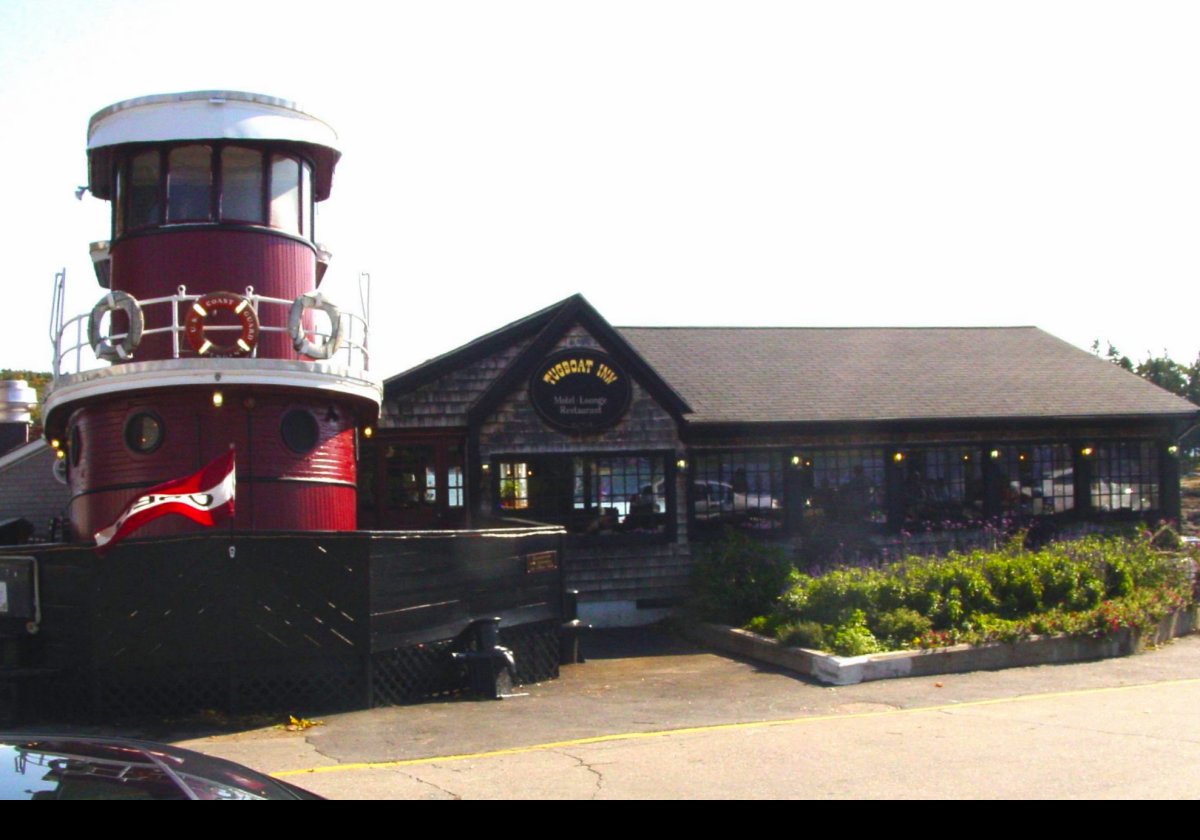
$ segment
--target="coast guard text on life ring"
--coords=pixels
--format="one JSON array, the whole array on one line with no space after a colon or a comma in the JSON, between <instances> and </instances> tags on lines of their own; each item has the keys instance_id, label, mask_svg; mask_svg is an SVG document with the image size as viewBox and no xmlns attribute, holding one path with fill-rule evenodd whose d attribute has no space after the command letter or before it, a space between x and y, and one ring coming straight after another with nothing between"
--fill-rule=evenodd
<instances>
[{"instance_id":1,"label":"coast guard text on life ring","mask_svg":"<svg viewBox=\"0 0 1200 840\"><path fill-rule=\"evenodd\" d=\"M185 317L184 330L189 344L199 356L246 356L252 353L261 332L260 322L257 313L246 297L235 293L221 291L203 295L192 304ZM206 329L211 314L221 311L230 312L238 321L241 331L231 342L215 341ZM224 330L215 326L211 331L218 334Z\"/></svg>"}]
</instances>

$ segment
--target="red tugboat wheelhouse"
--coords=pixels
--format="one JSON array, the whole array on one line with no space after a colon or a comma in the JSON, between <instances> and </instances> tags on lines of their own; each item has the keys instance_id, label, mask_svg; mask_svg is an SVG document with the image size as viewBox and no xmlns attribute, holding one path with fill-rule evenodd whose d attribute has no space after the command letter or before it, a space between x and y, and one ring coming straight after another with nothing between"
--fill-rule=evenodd
<instances>
[{"instance_id":1,"label":"red tugboat wheelhouse","mask_svg":"<svg viewBox=\"0 0 1200 840\"><path fill-rule=\"evenodd\" d=\"M359 530L359 509L370 513L381 497L376 459L368 459L359 500L358 437L370 437L379 413L383 385L368 372L367 317L342 310L321 289L329 254L316 242L314 205L329 195L338 152L332 128L291 103L254 94L211 91L146 97L112 105L93 116L88 131L89 190L112 205L110 240L91 246L99 287L94 308L71 318L64 310L66 272L57 276L53 301L54 375L43 410L46 440L56 452L55 473L69 487L64 541L0 549L0 719L60 720L183 714L202 709L318 713L417 700L465 691L499 697L511 684L552 679L581 628L563 592L563 527L483 514L451 530ZM400 446L386 469L395 503L438 502L447 489L413 469Z\"/></svg>"},{"instance_id":2,"label":"red tugboat wheelhouse","mask_svg":"<svg viewBox=\"0 0 1200 840\"><path fill-rule=\"evenodd\" d=\"M367 373L366 320L339 310L318 291L329 258L314 238L314 205L329 196L338 153L334 130L289 102L253 94L220 91L151 96L114 104L93 116L88 130L89 190L112 203L111 240L92 245L101 295L92 312L69 319L57 308L54 382L46 403L46 438L62 442L71 497L68 516L71 536L81 540L109 526L147 488L188 475L232 448L237 450L237 530L344 531L356 528L356 454L358 432L376 422L381 385ZM146 525L137 536L159 536L195 530L198 526L183 517L169 515Z\"/></svg>"}]
</instances>

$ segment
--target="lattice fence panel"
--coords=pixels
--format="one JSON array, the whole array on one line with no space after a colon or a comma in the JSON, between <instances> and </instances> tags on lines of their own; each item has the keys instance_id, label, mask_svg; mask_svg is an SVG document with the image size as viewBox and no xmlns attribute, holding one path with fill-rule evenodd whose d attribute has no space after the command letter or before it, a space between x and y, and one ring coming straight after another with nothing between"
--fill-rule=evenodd
<instances>
[{"instance_id":1,"label":"lattice fence panel","mask_svg":"<svg viewBox=\"0 0 1200 840\"><path fill-rule=\"evenodd\" d=\"M453 639L377 653L373 655L371 664L372 706L381 706L413 702L418 700L458 693L466 687L463 667L452 659L451 653L459 648Z\"/></svg>"},{"instance_id":2,"label":"lattice fence panel","mask_svg":"<svg viewBox=\"0 0 1200 840\"><path fill-rule=\"evenodd\" d=\"M513 651L516 664L516 684L526 684L558 678L560 661L560 628L558 622L543 622L500 629L501 644Z\"/></svg>"}]
</instances>

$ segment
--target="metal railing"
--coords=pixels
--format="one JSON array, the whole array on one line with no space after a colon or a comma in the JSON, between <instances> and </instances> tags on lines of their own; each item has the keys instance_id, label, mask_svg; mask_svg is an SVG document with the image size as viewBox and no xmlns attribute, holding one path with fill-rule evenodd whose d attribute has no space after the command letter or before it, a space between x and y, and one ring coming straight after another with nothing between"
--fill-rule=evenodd
<instances>
[{"instance_id":1,"label":"metal railing","mask_svg":"<svg viewBox=\"0 0 1200 840\"><path fill-rule=\"evenodd\" d=\"M63 322L62 293L65 279L64 272L56 276L51 332L54 350L53 373L55 378L101 367L109 364L97 357L88 337L91 313L78 315ZM170 323L165 326L143 328L141 342L151 335L170 335L172 359L197 357L182 339L184 331L183 315L203 294L188 294L186 286L180 285L173 295L145 299L137 301L143 312L165 305L170 313ZM367 346L368 323L356 313L339 311L340 346L331 361L338 360L351 369L369 370L369 361ZM261 334L290 333L287 324L294 301L255 294L254 286L246 286L244 296L259 317ZM312 340L328 341L332 330L332 324L329 331L307 330L305 335ZM240 325L210 325L205 327L205 332L240 331ZM112 343L123 341L128 333L110 332L101 336ZM260 341L253 348L248 357L257 358ZM263 307L271 309L271 317L263 318ZM128 361L139 361L135 352ZM111 329L112 317L109 313L107 320ZM59 322L55 331L53 321Z\"/></svg>"}]
</instances>

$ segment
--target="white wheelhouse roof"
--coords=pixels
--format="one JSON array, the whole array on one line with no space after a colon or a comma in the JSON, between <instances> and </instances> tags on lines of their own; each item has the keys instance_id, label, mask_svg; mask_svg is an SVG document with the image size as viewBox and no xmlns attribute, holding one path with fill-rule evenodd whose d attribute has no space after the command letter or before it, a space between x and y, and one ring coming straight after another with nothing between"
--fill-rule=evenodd
<instances>
[{"instance_id":1,"label":"white wheelhouse roof","mask_svg":"<svg viewBox=\"0 0 1200 840\"><path fill-rule=\"evenodd\" d=\"M102 109L91 118L88 129L89 187L98 198L109 198L111 191L111 158L114 147L136 143L217 140L270 141L301 145L313 156L317 171L317 201L328 197L334 167L340 156L337 134L330 125L306 112L290 101L253 93L211 90L148 96L122 101Z\"/></svg>"}]
</instances>

